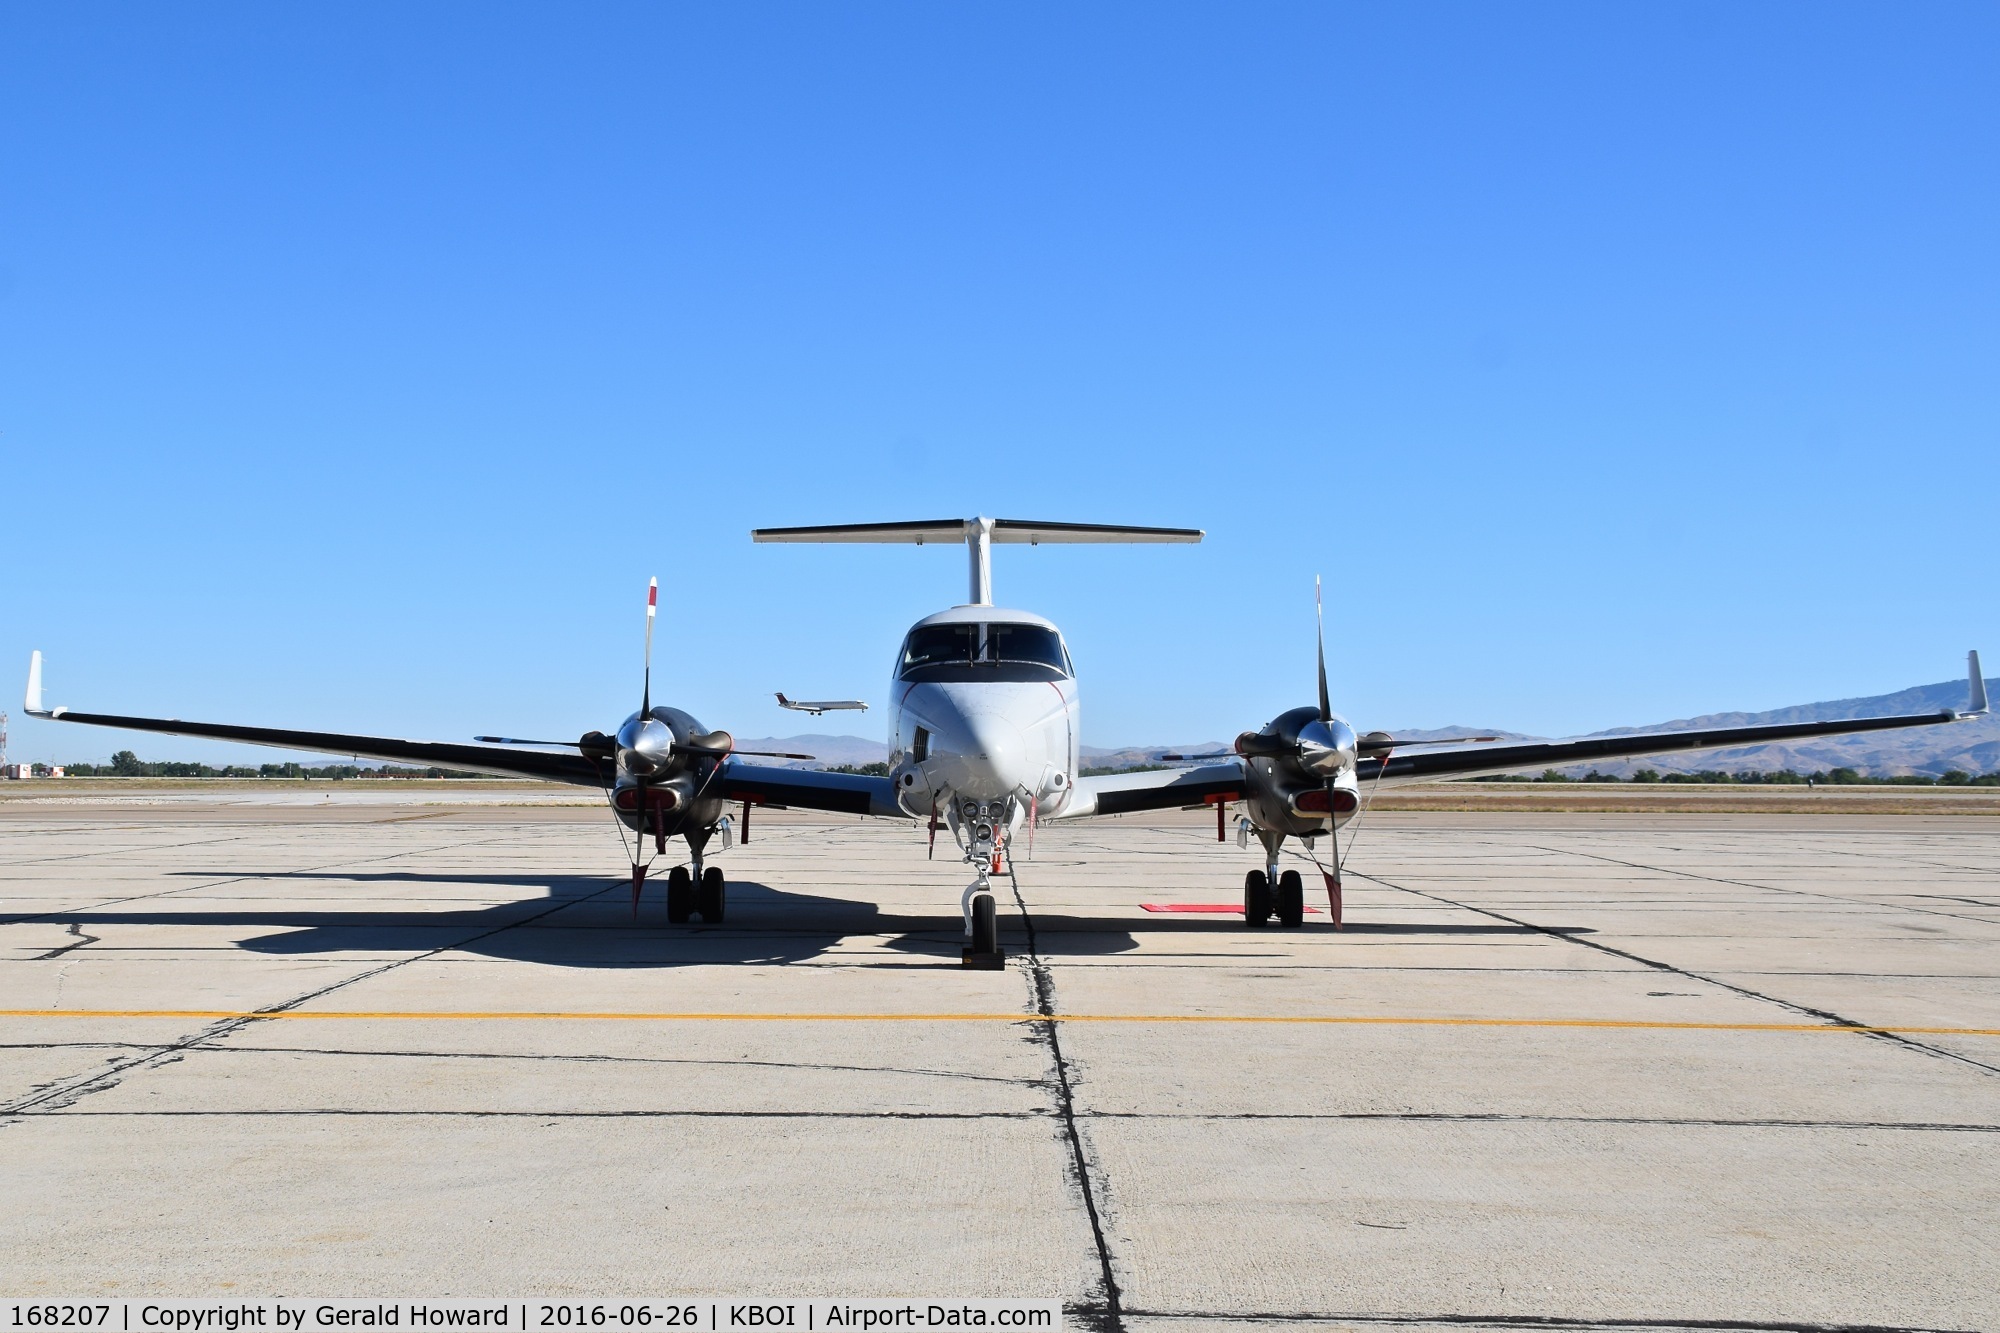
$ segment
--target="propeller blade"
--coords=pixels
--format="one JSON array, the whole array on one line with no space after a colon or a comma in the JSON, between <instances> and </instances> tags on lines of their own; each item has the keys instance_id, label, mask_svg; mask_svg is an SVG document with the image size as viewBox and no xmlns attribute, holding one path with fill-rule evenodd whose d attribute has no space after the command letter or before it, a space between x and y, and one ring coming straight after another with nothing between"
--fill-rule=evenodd
<instances>
[{"instance_id":1,"label":"propeller blade","mask_svg":"<svg viewBox=\"0 0 2000 1333\"><path fill-rule=\"evenodd\" d=\"M650 715L650 660L654 625L656 616L658 579L650 579L647 605L644 662L644 675L641 713L642 717Z\"/></svg>"},{"instance_id":2,"label":"propeller blade","mask_svg":"<svg viewBox=\"0 0 2000 1333\"><path fill-rule=\"evenodd\" d=\"M1322 722L1329 722L1332 717L1325 661L1323 598L1321 579L1316 575L1315 590L1317 633L1317 666L1319 715Z\"/></svg>"},{"instance_id":3,"label":"propeller blade","mask_svg":"<svg viewBox=\"0 0 2000 1333\"><path fill-rule=\"evenodd\" d=\"M1245 731L1237 737L1234 746L1235 753L1248 758L1272 758L1294 754L1296 747L1277 736L1261 732Z\"/></svg>"},{"instance_id":4,"label":"propeller blade","mask_svg":"<svg viewBox=\"0 0 2000 1333\"><path fill-rule=\"evenodd\" d=\"M729 753L749 756L812 761L816 760L816 756L811 755L785 752L777 752L734 750Z\"/></svg>"},{"instance_id":5,"label":"propeller blade","mask_svg":"<svg viewBox=\"0 0 2000 1333\"><path fill-rule=\"evenodd\" d=\"M1342 865L1338 838L1337 795L1334 782L1329 780L1327 787L1329 798L1328 831L1331 873L1325 875L1329 897L1329 908L1333 926L1336 930L1343 929L1342 918Z\"/></svg>"},{"instance_id":6,"label":"propeller blade","mask_svg":"<svg viewBox=\"0 0 2000 1333\"><path fill-rule=\"evenodd\" d=\"M520 745L571 748L577 748L579 743L571 741L552 741L486 736L482 735L472 738L477 742L493 744Z\"/></svg>"},{"instance_id":7,"label":"propeller blade","mask_svg":"<svg viewBox=\"0 0 2000 1333\"><path fill-rule=\"evenodd\" d=\"M1358 748L1361 753L1374 753L1417 746L1438 746L1493 742L1503 739L1497 736L1474 736L1428 739L1424 740L1399 740L1392 738L1370 736L1361 738Z\"/></svg>"}]
</instances>

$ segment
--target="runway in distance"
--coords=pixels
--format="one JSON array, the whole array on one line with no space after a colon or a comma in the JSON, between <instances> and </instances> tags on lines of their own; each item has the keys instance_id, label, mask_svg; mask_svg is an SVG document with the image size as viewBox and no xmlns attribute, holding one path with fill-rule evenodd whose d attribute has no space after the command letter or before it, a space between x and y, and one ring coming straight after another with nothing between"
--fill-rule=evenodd
<instances>
[{"instance_id":1,"label":"runway in distance","mask_svg":"<svg viewBox=\"0 0 2000 1333\"><path fill-rule=\"evenodd\" d=\"M599 788L633 842L630 851L635 912L651 863L674 837L686 840L689 860L668 870L665 898L669 922L720 923L726 916L727 880L705 859L711 844L747 840L753 807L799 808L915 821L932 855L943 831L974 874L960 901L967 967L1002 966L992 877L1011 872L1014 845L1041 822L1190 807L1215 809L1220 839L1236 806L1238 845L1258 840L1264 863L1244 876L1243 915L1248 926L1301 926L1305 911L1303 878L1279 865L1285 840L1300 839L1323 876L1333 925L1341 924L1340 830L1361 808L1362 783L1381 786L1557 767L1573 763L1947 723L1986 715L1986 692L1976 652L1969 653L1968 708L1920 714L1521 742L1400 740L1382 731L1359 733L1331 707L1321 620L1316 702L1285 711L1216 754L1172 757L1183 765L1168 770L1081 777L1078 678L1060 629L1042 616L993 605L991 563L994 544L1198 543L1201 530L982 518L759 529L751 535L759 543L963 543L969 559L968 599L913 624L894 657L889 692L887 776L822 772L753 761L811 756L737 751L729 732L708 729L686 711L650 703L650 656L658 581L649 586L641 706L611 734L593 730L569 742L486 737L464 744L91 713L43 705L42 654L31 656L25 707L38 718L563 782ZM780 705L808 712L865 707L860 701L794 702L779 694Z\"/></svg>"}]
</instances>

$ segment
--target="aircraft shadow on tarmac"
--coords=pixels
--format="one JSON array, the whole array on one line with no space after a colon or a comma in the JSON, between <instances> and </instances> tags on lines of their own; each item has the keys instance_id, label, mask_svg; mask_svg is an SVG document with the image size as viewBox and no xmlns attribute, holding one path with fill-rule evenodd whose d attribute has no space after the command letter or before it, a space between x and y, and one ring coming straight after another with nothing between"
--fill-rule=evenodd
<instances>
[{"instance_id":1,"label":"aircraft shadow on tarmac","mask_svg":"<svg viewBox=\"0 0 2000 1333\"><path fill-rule=\"evenodd\" d=\"M658 879L649 885L634 916L626 880L599 876L287 871L240 877L256 881L323 881L333 884L486 888L497 892L542 889L547 896L460 907L391 903L324 907L231 901L178 911L134 906L77 913L80 923L239 928L274 931L237 941L242 949L279 956L448 950L508 960L584 968L775 965L806 961L834 951L848 936L878 938L908 960L873 960L859 953L846 960L856 965L959 967L960 919L954 910L917 915L886 913L871 900L800 893L752 881L730 881L727 920L721 925L667 923ZM1036 911L1031 903L1040 950L1051 956L1107 955L1135 950L1142 936L1258 936L1277 942L1293 934L1275 926L1249 933L1233 916L1100 916ZM1586 928L1482 923L1365 921L1349 921L1345 933L1350 937L1424 939L1590 933ZM1003 941L1012 953L1026 944L1017 916L1003 916ZM213 879L215 872L183 871L179 875Z\"/></svg>"}]
</instances>

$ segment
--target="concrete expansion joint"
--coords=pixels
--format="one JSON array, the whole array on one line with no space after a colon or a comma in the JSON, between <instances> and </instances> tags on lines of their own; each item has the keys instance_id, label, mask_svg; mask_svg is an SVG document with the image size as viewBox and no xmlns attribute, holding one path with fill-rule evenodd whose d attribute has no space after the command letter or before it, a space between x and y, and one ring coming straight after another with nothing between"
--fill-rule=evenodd
<instances>
[{"instance_id":1,"label":"concrete expansion joint","mask_svg":"<svg viewBox=\"0 0 2000 1333\"><path fill-rule=\"evenodd\" d=\"M187 1051L214 1044L266 1016L276 1015L402 967L460 949L475 942L533 922L621 887L616 881L595 893L566 899L506 923L481 930L449 944L373 967L341 980L249 1014L220 1020L192 1035L145 1050L106 1069L90 1071L31 1092L0 1107L0 1124L13 1124L29 1118L25 1113L63 1110L89 1096L118 1087L128 1075L180 1061Z\"/></svg>"},{"instance_id":2,"label":"concrete expansion joint","mask_svg":"<svg viewBox=\"0 0 2000 1333\"><path fill-rule=\"evenodd\" d=\"M1513 925L1616 957L1658 972L1671 974L1818 1020L1830 1028L1852 1029L1855 1035L1892 1044L1929 1057L1953 1062L1990 1076L2000 1076L2000 1067L1881 1027L1865 1024L1837 1013L1785 999L1597 941L1574 932L1540 924L1351 870L1351 875L1389 888Z\"/></svg>"},{"instance_id":3,"label":"concrete expansion joint","mask_svg":"<svg viewBox=\"0 0 2000 1333\"><path fill-rule=\"evenodd\" d=\"M1047 1047L1054 1072L1053 1095L1068 1152L1067 1168L1070 1184L1084 1205L1098 1269L1096 1300L1071 1305L1070 1312L1083 1326L1105 1333L1125 1333L1121 1288L1106 1231L1108 1196L1099 1200L1102 1172L1084 1138L1075 1103L1074 1089L1068 1060L1062 1049L1056 1013L1053 976L1039 951L1036 927L1021 892L1011 857L1007 864L1008 879L1027 941L1026 973L1032 987L1035 1012L1043 1021L1031 1025L1039 1040Z\"/></svg>"}]
</instances>

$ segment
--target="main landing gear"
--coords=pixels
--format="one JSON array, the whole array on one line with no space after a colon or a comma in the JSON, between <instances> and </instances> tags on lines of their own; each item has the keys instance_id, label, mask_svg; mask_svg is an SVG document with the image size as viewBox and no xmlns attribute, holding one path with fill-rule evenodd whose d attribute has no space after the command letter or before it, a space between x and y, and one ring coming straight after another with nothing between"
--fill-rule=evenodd
<instances>
[{"instance_id":1,"label":"main landing gear","mask_svg":"<svg viewBox=\"0 0 2000 1333\"><path fill-rule=\"evenodd\" d=\"M720 867L710 867L703 871L698 881L687 866L675 866L670 870L667 880L667 916L670 923L684 924L697 914L705 924L721 924L725 919L726 883Z\"/></svg>"},{"instance_id":2,"label":"main landing gear","mask_svg":"<svg viewBox=\"0 0 2000 1333\"><path fill-rule=\"evenodd\" d=\"M1254 870L1246 874L1244 889L1244 916L1247 926L1264 926L1275 916L1281 926L1296 927L1303 923L1304 907L1303 880L1297 871L1287 870L1279 874L1275 887L1266 871Z\"/></svg>"},{"instance_id":3,"label":"main landing gear","mask_svg":"<svg viewBox=\"0 0 2000 1333\"><path fill-rule=\"evenodd\" d=\"M704 835L689 835L693 867L678 865L670 870L667 882L667 915L670 923L686 924L692 915L699 915L705 924L721 924L725 916L726 882L720 867L702 867L702 854L708 838Z\"/></svg>"},{"instance_id":4,"label":"main landing gear","mask_svg":"<svg viewBox=\"0 0 2000 1333\"><path fill-rule=\"evenodd\" d=\"M1304 913L1304 892L1302 878L1296 870L1278 871L1278 856L1285 834L1260 830L1257 835L1267 851L1268 869L1247 872L1244 885L1243 910L1246 926L1263 927L1275 916L1282 927L1302 926Z\"/></svg>"}]
</instances>

